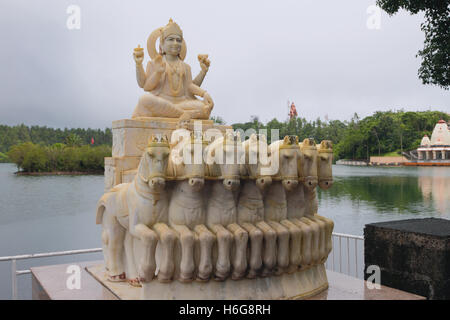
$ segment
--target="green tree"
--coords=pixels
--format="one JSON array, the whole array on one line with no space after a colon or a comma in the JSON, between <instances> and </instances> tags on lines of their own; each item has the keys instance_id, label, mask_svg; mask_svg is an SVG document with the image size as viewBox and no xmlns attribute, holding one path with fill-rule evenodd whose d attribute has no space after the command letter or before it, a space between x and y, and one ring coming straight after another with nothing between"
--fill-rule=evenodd
<instances>
[{"instance_id":1,"label":"green tree","mask_svg":"<svg viewBox=\"0 0 450 320\"><path fill-rule=\"evenodd\" d=\"M450 85L450 0L377 0L377 4L391 16L401 9L405 9L412 14L416 14L423 11L425 15L425 21L421 25L421 29L425 34L424 48L418 52L417 56L422 57L422 62L418 72L419 77L424 84L430 84L437 85L448 90Z\"/></svg>"},{"instance_id":2,"label":"green tree","mask_svg":"<svg viewBox=\"0 0 450 320\"><path fill-rule=\"evenodd\" d=\"M225 125L226 124L224 120L219 116L212 116L211 115L210 120L213 120L213 122L221 125Z\"/></svg>"},{"instance_id":3,"label":"green tree","mask_svg":"<svg viewBox=\"0 0 450 320\"><path fill-rule=\"evenodd\" d=\"M0 163L5 163L10 161L7 155L1 152L0 153Z\"/></svg>"},{"instance_id":4,"label":"green tree","mask_svg":"<svg viewBox=\"0 0 450 320\"><path fill-rule=\"evenodd\" d=\"M66 145L70 147L79 146L82 144L82 140L80 136L79 135L75 133L70 133L66 138L66 142L65 140Z\"/></svg>"}]
</instances>

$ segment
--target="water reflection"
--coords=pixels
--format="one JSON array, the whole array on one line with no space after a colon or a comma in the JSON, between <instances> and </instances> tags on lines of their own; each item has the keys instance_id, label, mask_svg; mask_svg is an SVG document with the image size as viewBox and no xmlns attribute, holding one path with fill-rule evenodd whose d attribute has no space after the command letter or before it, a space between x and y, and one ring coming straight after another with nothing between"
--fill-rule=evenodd
<instances>
[{"instance_id":1,"label":"water reflection","mask_svg":"<svg viewBox=\"0 0 450 320\"><path fill-rule=\"evenodd\" d=\"M423 201L428 204L432 204L440 214L444 216L448 215L450 208L450 178L446 176L444 170L450 170L450 168L438 168L442 170L435 170L434 172L438 174L432 176L422 175L418 177L418 185L423 195ZM419 169L423 171L427 171L424 167ZM439 175L439 173L443 173L445 175Z\"/></svg>"},{"instance_id":2,"label":"water reflection","mask_svg":"<svg viewBox=\"0 0 450 320\"><path fill-rule=\"evenodd\" d=\"M342 232L362 235L365 223L414 218L437 217L450 218L450 168L442 167L396 168L333 166L333 173L335 182L332 188L326 191L319 190L319 212L332 218L335 222L335 228L336 232Z\"/></svg>"}]
</instances>

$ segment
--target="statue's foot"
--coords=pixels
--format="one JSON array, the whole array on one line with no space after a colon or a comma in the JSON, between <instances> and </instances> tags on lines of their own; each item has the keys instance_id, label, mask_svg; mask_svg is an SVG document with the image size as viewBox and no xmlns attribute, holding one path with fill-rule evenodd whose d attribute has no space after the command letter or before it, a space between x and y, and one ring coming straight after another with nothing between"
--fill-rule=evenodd
<instances>
[{"instance_id":1,"label":"statue's foot","mask_svg":"<svg viewBox=\"0 0 450 320\"><path fill-rule=\"evenodd\" d=\"M213 107L209 105L205 105L203 108L203 116L206 118L204 119L208 119Z\"/></svg>"},{"instance_id":2,"label":"statue's foot","mask_svg":"<svg viewBox=\"0 0 450 320\"><path fill-rule=\"evenodd\" d=\"M251 279L255 279L257 277L258 273L256 270L250 269L247 275L246 274L246 278Z\"/></svg>"},{"instance_id":3,"label":"statue's foot","mask_svg":"<svg viewBox=\"0 0 450 320\"><path fill-rule=\"evenodd\" d=\"M298 266L294 265L290 265L287 269L286 271L288 274L292 274L296 272L299 269Z\"/></svg>"},{"instance_id":4,"label":"statue's foot","mask_svg":"<svg viewBox=\"0 0 450 320\"><path fill-rule=\"evenodd\" d=\"M131 286L136 287L142 287L141 283L138 277L135 277L137 278L129 279L127 281Z\"/></svg>"},{"instance_id":5,"label":"statue's foot","mask_svg":"<svg viewBox=\"0 0 450 320\"><path fill-rule=\"evenodd\" d=\"M108 281L113 282L125 282L126 280L126 276L124 271L123 273L116 275L109 275L107 278Z\"/></svg>"},{"instance_id":6,"label":"statue's foot","mask_svg":"<svg viewBox=\"0 0 450 320\"><path fill-rule=\"evenodd\" d=\"M209 275L208 277L202 277L199 275L198 274L195 280L195 281L203 283L206 282L208 282L210 279Z\"/></svg>"},{"instance_id":7,"label":"statue's foot","mask_svg":"<svg viewBox=\"0 0 450 320\"><path fill-rule=\"evenodd\" d=\"M264 267L261 274L262 277L266 277L270 276L274 273L273 270L269 269L265 267Z\"/></svg>"},{"instance_id":8,"label":"statue's foot","mask_svg":"<svg viewBox=\"0 0 450 320\"><path fill-rule=\"evenodd\" d=\"M283 275L282 274L287 272L287 267L279 267L278 265L275 269L274 274L277 276Z\"/></svg>"},{"instance_id":9,"label":"statue's foot","mask_svg":"<svg viewBox=\"0 0 450 320\"><path fill-rule=\"evenodd\" d=\"M222 272L224 273L217 271L216 271L214 275L214 280L217 281L222 281L226 280L227 276L228 278L229 272Z\"/></svg>"},{"instance_id":10,"label":"statue's foot","mask_svg":"<svg viewBox=\"0 0 450 320\"><path fill-rule=\"evenodd\" d=\"M183 275L181 273L178 279L180 282L185 283L190 283L194 281L194 277L191 275Z\"/></svg>"},{"instance_id":11,"label":"statue's foot","mask_svg":"<svg viewBox=\"0 0 450 320\"><path fill-rule=\"evenodd\" d=\"M223 281L224 280L229 276L230 272L230 264L225 264L225 266L219 265L221 264L217 264L214 276L215 280L219 281Z\"/></svg>"},{"instance_id":12,"label":"statue's foot","mask_svg":"<svg viewBox=\"0 0 450 320\"><path fill-rule=\"evenodd\" d=\"M237 272L233 272L231 276L231 279L234 280L238 280L242 279L245 276L244 273L240 272L240 273Z\"/></svg>"},{"instance_id":13,"label":"statue's foot","mask_svg":"<svg viewBox=\"0 0 450 320\"><path fill-rule=\"evenodd\" d=\"M159 272L157 276L157 280L162 283L168 283L172 281L172 277L169 275L164 274L160 272Z\"/></svg>"}]
</instances>

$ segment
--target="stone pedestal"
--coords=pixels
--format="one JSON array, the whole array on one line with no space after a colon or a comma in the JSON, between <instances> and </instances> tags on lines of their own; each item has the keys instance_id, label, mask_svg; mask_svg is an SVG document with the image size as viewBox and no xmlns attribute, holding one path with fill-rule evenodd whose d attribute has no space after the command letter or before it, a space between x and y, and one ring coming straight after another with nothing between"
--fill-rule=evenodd
<instances>
[{"instance_id":1,"label":"stone pedestal","mask_svg":"<svg viewBox=\"0 0 450 320\"><path fill-rule=\"evenodd\" d=\"M450 220L430 218L375 223L366 225L364 230L365 244L365 270L371 265L378 265L381 270L381 284L396 288L424 296L430 299L450 299ZM372 274L365 273L366 277Z\"/></svg>"},{"instance_id":2,"label":"stone pedestal","mask_svg":"<svg viewBox=\"0 0 450 320\"><path fill-rule=\"evenodd\" d=\"M254 279L246 279L236 280L228 279L221 282L212 280L205 282L199 282L195 281L188 283L183 283L176 280L169 283L161 283L156 280L144 284L142 289L130 286L125 282L111 282L106 280L104 265L99 265L87 268L87 271L93 275L96 279L121 299L163 300L228 300L232 299L239 300L280 299L302 299L313 296L328 288L328 282L325 267L321 264L290 274L283 274L279 276L261 277Z\"/></svg>"},{"instance_id":3,"label":"stone pedestal","mask_svg":"<svg viewBox=\"0 0 450 320\"><path fill-rule=\"evenodd\" d=\"M33 297L34 300L75 300L79 299L88 300L116 300L120 298L87 271L101 264L103 261L92 261L88 262L74 262L70 264L64 264L36 267L31 268ZM424 299L422 297L402 291L383 286L378 289L369 290L365 281L327 270L327 277L329 284L328 288L319 293L308 298L310 300L409 300ZM69 289L66 284L68 277L67 268L74 264L79 266L81 270L81 285L80 289ZM139 296L139 288L128 286L129 290L134 290L136 296ZM169 318L173 315L168 313Z\"/></svg>"},{"instance_id":4,"label":"stone pedestal","mask_svg":"<svg viewBox=\"0 0 450 320\"><path fill-rule=\"evenodd\" d=\"M154 134L162 134L167 136L169 140L173 131L177 129L178 119L174 118L166 118L155 117L151 118L142 118L138 120L132 119L125 119L113 121L112 126L113 140L112 153L112 157L105 158L105 192L117 184L131 182L135 174L142 154L148 143L149 138ZM223 132L228 129L232 129L231 126L213 124L213 120L191 120L188 129L193 130L195 121L195 125L201 124L201 129L203 132L209 129L215 128Z\"/></svg>"}]
</instances>

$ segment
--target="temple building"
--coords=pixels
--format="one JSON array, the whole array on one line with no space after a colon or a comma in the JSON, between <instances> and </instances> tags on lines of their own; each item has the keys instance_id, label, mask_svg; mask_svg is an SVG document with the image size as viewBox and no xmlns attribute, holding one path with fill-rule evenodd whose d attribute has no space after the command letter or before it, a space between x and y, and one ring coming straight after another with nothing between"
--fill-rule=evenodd
<instances>
[{"instance_id":1,"label":"temple building","mask_svg":"<svg viewBox=\"0 0 450 320\"><path fill-rule=\"evenodd\" d=\"M450 132L447 124L444 120L440 120L436 125L432 133L431 140L426 134L422 140L420 146L417 150L417 162L441 163L445 163L450 162Z\"/></svg>"}]
</instances>

